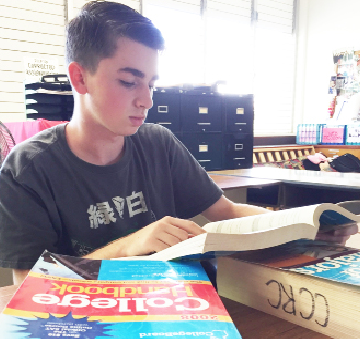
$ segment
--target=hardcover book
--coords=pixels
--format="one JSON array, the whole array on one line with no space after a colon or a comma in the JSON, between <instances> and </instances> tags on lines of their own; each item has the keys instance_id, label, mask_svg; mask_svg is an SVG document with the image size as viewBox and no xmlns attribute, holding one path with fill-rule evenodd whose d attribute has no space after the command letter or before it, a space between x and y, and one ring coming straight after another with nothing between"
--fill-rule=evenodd
<instances>
[{"instance_id":1,"label":"hardcover book","mask_svg":"<svg viewBox=\"0 0 360 339\"><path fill-rule=\"evenodd\" d=\"M134 339L155 337L180 339L197 338L210 339L241 338L222 302L200 264L196 262L181 263L142 261L121 261L93 260L60 255L44 252L17 291L0 316L0 338L7 339L60 337L65 338L115 338Z\"/></svg>"},{"instance_id":2,"label":"hardcover book","mask_svg":"<svg viewBox=\"0 0 360 339\"><path fill-rule=\"evenodd\" d=\"M151 260L170 260L176 258L187 256L198 256L205 253L244 251L267 248L281 245L290 241L301 239L314 239L318 231L323 232L340 228L347 224L354 222L360 222L360 201L353 201L336 204L326 203L282 210L264 214L209 223L203 227L207 232L185 240L173 246L161 251L147 256L143 256L142 259ZM126 258L120 258L120 260L129 259L137 259L137 257L130 257Z\"/></svg>"},{"instance_id":3,"label":"hardcover book","mask_svg":"<svg viewBox=\"0 0 360 339\"><path fill-rule=\"evenodd\" d=\"M360 250L333 245L323 242L301 240L288 243L276 248L237 253L230 257L222 257L218 259L218 270L217 281L218 291L220 295L242 303L259 310L285 319L291 322L339 339L360 338Z\"/></svg>"}]
</instances>

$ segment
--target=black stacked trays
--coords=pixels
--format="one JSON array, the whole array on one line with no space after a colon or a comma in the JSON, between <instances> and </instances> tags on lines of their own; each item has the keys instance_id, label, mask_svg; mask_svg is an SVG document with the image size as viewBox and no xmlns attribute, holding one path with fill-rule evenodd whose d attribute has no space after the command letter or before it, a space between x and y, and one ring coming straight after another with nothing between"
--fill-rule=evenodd
<instances>
[{"instance_id":1,"label":"black stacked trays","mask_svg":"<svg viewBox=\"0 0 360 339\"><path fill-rule=\"evenodd\" d=\"M43 81L39 82L25 84L25 94L26 116L33 119L43 118L54 121L69 121L72 115L74 103L70 83L66 82L54 82Z\"/></svg>"}]
</instances>

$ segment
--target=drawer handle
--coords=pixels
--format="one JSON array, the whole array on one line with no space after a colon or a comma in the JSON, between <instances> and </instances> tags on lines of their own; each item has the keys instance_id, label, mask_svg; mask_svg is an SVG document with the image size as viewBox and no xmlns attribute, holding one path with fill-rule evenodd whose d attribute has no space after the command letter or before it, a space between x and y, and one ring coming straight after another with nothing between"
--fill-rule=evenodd
<instances>
[{"instance_id":1,"label":"drawer handle","mask_svg":"<svg viewBox=\"0 0 360 339\"><path fill-rule=\"evenodd\" d=\"M246 123L235 123L235 125L246 125Z\"/></svg>"},{"instance_id":2,"label":"drawer handle","mask_svg":"<svg viewBox=\"0 0 360 339\"><path fill-rule=\"evenodd\" d=\"M164 125L170 125L173 123L169 122L157 122L157 124Z\"/></svg>"},{"instance_id":3,"label":"drawer handle","mask_svg":"<svg viewBox=\"0 0 360 339\"><path fill-rule=\"evenodd\" d=\"M199 145L199 152L208 152L208 145Z\"/></svg>"},{"instance_id":4,"label":"drawer handle","mask_svg":"<svg viewBox=\"0 0 360 339\"><path fill-rule=\"evenodd\" d=\"M233 158L233 160L245 160L245 157L240 157L242 158Z\"/></svg>"},{"instance_id":5,"label":"drawer handle","mask_svg":"<svg viewBox=\"0 0 360 339\"><path fill-rule=\"evenodd\" d=\"M236 108L236 114L244 114L244 108Z\"/></svg>"},{"instance_id":6,"label":"drawer handle","mask_svg":"<svg viewBox=\"0 0 360 339\"><path fill-rule=\"evenodd\" d=\"M211 123L196 123L199 125L211 125Z\"/></svg>"},{"instance_id":7,"label":"drawer handle","mask_svg":"<svg viewBox=\"0 0 360 339\"><path fill-rule=\"evenodd\" d=\"M198 160L198 162L210 162L212 160Z\"/></svg>"},{"instance_id":8,"label":"drawer handle","mask_svg":"<svg viewBox=\"0 0 360 339\"><path fill-rule=\"evenodd\" d=\"M168 113L168 106L158 106L158 113Z\"/></svg>"},{"instance_id":9,"label":"drawer handle","mask_svg":"<svg viewBox=\"0 0 360 339\"><path fill-rule=\"evenodd\" d=\"M199 107L199 114L208 114L208 107Z\"/></svg>"}]
</instances>

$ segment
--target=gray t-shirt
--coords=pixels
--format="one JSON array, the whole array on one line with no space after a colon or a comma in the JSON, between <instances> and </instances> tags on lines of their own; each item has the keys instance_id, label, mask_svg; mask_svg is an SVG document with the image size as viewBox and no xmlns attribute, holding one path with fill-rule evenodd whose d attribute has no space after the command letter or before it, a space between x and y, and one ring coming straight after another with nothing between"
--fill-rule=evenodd
<instances>
[{"instance_id":1,"label":"gray t-shirt","mask_svg":"<svg viewBox=\"0 0 360 339\"><path fill-rule=\"evenodd\" d=\"M65 135L65 125L59 125L41 132L34 137L16 146L3 165L0 175L0 266L22 269L30 269L45 249L55 253L80 256L106 245L110 241L133 232L165 216L172 216L186 219L197 215L215 203L221 196L222 192L185 148L170 131L158 125L144 124L136 134L125 138L125 154L116 164L101 166L88 163L75 156L68 146Z\"/></svg>"}]
</instances>

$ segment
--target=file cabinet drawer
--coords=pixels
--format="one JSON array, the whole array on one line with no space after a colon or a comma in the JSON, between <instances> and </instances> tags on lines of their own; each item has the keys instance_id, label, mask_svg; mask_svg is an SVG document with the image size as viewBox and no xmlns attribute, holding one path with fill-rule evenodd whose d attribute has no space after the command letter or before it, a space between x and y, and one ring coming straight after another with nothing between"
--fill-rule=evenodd
<instances>
[{"instance_id":1,"label":"file cabinet drawer","mask_svg":"<svg viewBox=\"0 0 360 339\"><path fill-rule=\"evenodd\" d=\"M181 116L183 131L187 132L190 131L206 132L213 131L222 131L222 112L221 97L209 94L183 94L181 98Z\"/></svg>"},{"instance_id":2,"label":"file cabinet drawer","mask_svg":"<svg viewBox=\"0 0 360 339\"><path fill-rule=\"evenodd\" d=\"M253 163L253 155L252 157L253 149L253 135L250 133L235 133L233 134L225 134L223 138L223 165L224 169L250 168L252 167Z\"/></svg>"},{"instance_id":3,"label":"file cabinet drawer","mask_svg":"<svg viewBox=\"0 0 360 339\"><path fill-rule=\"evenodd\" d=\"M148 113L147 122L159 124L169 129L174 132L180 131L180 94L172 92L153 92L153 106Z\"/></svg>"},{"instance_id":4,"label":"file cabinet drawer","mask_svg":"<svg viewBox=\"0 0 360 339\"><path fill-rule=\"evenodd\" d=\"M245 95L243 96L236 96L224 97L225 121L225 130L229 132L233 132L252 133L253 131L254 110L253 107L253 95Z\"/></svg>"},{"instance_id":5,"label":"file cabinet drawer","mask_svg":"<svg viewBox=\"0 0 360 339\"><path fill-rule=\"evenodd\" d=\"M222 168L222 133L183 133L182 141L192 155L197 159L201 166L208 170L217 170Z\"/></svg>"}]
</instances>

